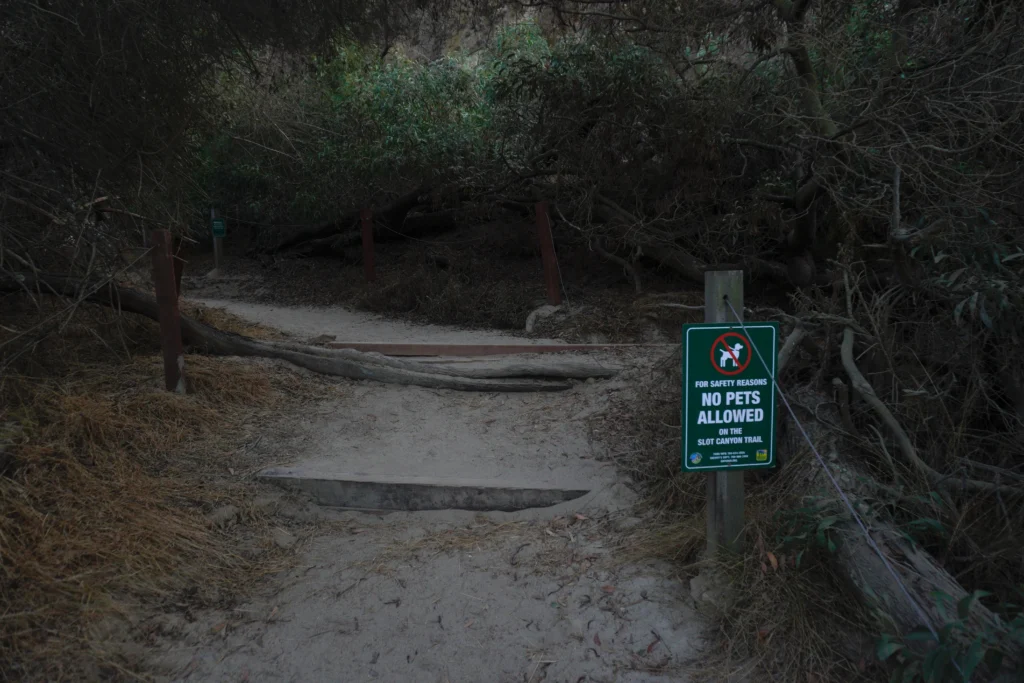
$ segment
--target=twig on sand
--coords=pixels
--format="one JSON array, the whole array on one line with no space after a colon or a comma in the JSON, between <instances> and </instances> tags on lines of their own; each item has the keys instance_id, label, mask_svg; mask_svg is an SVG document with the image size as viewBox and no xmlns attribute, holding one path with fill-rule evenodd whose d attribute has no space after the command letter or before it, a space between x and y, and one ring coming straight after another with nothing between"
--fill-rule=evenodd
<instances>
[{"instance_id":1,"label":"twig on sand","mask_svg":"<svg viewBox=\"0 0 1024 683\"><path fill-rule=\"evenodd\" d=\"M524 543L517 547L517 548L513 553L510 559L510 564L515 567L518 564L517 559L518 554L526 547L532 544L528 543Z\"/></svg>"},{"instance_id":2,"label":"twig on sand","mask_svg":"<svg viewBox=\"0 0 1024 683\"><path fill-rule=\"evenodd\" d=\"M526 683L533 683L537 674L541 669L557 662L557 660L536 660L532 663L532 667L529 671L529 675L526 679Z\"/></svg>"}]
</instances>

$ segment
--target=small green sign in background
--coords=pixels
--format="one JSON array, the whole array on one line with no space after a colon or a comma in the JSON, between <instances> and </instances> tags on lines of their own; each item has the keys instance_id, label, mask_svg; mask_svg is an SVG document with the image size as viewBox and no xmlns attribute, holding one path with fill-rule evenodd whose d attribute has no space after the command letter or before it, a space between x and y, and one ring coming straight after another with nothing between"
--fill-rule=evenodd
<instances>
[{"instance_id":1,"label":"small green sign in background","mask_svg":"<svg viewBox=\"0 0 1024 683\"><path fill-rule=\"evenodd\" d=\"M776 367L778 323L769 322L744 325L719 323L692 324L683 326L682 448L683 468L687 472L770 467L775 467L775 388L772 379Z\"/></svg>"},{"instance_id":2,"label":"small green sign in background","mask_svg":"<svg viewBox=\"0 0 1024 683\"><path fill-rule=\"evenodd\" d=\"M214 237L226 237L226 224L223 218L212 218L212 233Z\"/></svg>"}]
</instances>

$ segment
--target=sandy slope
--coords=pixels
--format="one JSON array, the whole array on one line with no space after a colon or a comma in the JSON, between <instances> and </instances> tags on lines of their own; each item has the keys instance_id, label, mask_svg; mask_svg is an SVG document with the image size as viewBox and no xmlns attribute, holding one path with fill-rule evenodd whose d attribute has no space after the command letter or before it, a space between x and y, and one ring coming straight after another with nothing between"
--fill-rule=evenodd
<instances>
[{"instance_id":1,"label":"sandy slope","mask_svg":"<svg viewBox=\"0 0 1024 683\"><path fill-rule=\"evenodd\" d=\"M514 513L427 512L380 514L320 510L321 530L301 545L298 567L268 579L251 603L232 610L196 615L193 621L169 616L159 630L166 635L150 650L150 660L164 681L225 681L550 682L683 681L699 656L705 627L683 586L666 564L636 564L620 551L622 542L641 520L628 516L633 495L612 466L602 444L590 440L586 421L604 412L610 392L630 392L636 373L647 371L652 359L636 355L616 359L628 368L618 379L581 384L566 394L482 395L347 381L343 398L317 406L302 423L299 437L280 444L269 437L263 445L283 464L308 461L371 473L418 473L550 483L587 483L594 493L558 507ZM204 302L304 338L330 333L347 340L502 341L506 336L397 323L340 309L288 309L228 301Z\"/></svg>"}]
</instances>

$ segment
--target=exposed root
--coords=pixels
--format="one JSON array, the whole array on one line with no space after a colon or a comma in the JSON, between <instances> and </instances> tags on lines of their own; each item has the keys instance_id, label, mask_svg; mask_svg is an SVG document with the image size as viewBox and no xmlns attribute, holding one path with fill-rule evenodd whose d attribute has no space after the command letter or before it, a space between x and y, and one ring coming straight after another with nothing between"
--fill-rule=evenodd
<instances>
[{"instance_id":1,"label":"exposed root","mask_svg":"<svg viewBox=\"0 0 1024 683\"><path fill-rule=\"evenodd\" d=\"M580 362L558 363L553 362L496 364L481 368L443 367L393 359L352 350L330 349L287 342L259 341L245 336L227 333L187 316L181 316L182 340L215 355L224 355L275 358L321 374L390 383L469 391L521 392L566 390L572 386L569 382L526 378L608 377L616 373L612 369ZM158 305L155 298L135 290L119 287L112 282L83 284L66 277L50 276L44 277L0 280L0 290L19 292L29 288L40 293L50 293L78 298L158 319Z\"/></svg>"}]
</instances>

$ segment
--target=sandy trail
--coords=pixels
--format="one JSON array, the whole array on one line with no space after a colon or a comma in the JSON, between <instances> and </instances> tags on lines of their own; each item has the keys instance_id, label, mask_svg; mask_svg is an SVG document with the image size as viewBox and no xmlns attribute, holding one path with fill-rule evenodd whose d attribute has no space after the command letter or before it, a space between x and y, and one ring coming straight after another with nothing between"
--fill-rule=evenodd
<instances>
[{"instance_id":1,"label":"sandy trail","mask_svg":"<svg viewBox=\"0 0 1024 683\"><path fill-rule=\"evenodd\" d=\"M224 308L241 317L260 322L302 338L310 338L322 335L335 336L339 342L373 341L493 344L508 343L558 343L549 339L534 339L502 332L479 330L468 330L436 325L420 325L382 317L374 314L337 307L294 307L272 304L255 303L231 299L197 296L188 299L211 307Z\"/></svg>"},{"instance_id":2,"label":"sandy trail","mask_svg":"<svg viewBox=\"0 0 1024 683\"><path fill-rule=\"evenodd\" d=\"M297 567L270 578L248 604L221 612L164 618L154 629L163 634L150 659L161 681L379 681L401 683L551 683L684 681L700 655L706 628L682 583L668 564L638 562L622 550L623 542L642 521L629 515L634 496L610 463L605 447L590 438L586 420L603 412L613 391L631 391L634 374L649 371L651 359L636 355L617 359L629 368L613 381L581 383L568 393L524 395L472 394L349 381L340 381L341 398L319 405L287 443L268 437L262 445L278 463L315 462L321 467L381 474L417 473L562 484L585 482L594 493L560 506L509 513L451 511L379 514L318 509L319 531L302 542ZM229 301L203 302L304 338L330 333L347 340L477 341L490 334L381 321L340 309L288 309ZM294 516L295 504L285 502L280 512Z\"/></svg>"}]
</instances>

